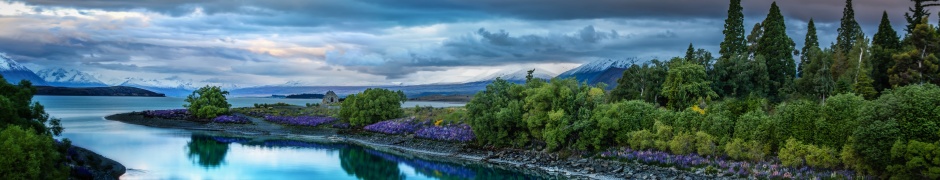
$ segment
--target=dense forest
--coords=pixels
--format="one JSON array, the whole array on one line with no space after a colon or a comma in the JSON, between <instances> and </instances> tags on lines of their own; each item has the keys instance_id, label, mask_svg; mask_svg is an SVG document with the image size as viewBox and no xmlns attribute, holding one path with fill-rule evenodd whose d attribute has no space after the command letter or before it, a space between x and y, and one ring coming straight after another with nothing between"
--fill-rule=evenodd
<instances>
[{"instance_id":1,"label":"dense forest","mask_svg":"<svg viewBox=\"0 0 940 180\"><path fill-rule=\"evenodd\" d=\"M853 170L860 175L906 179L940 179L940 78L937 55L940 51L940 29L927 22L930 14L925 8L936 0L914 0L914 5L905 16L908 24L900 36L892 27L887 12L883 13L879 28L872 38L865 35L856 20L851 0L847 0L835 44L820 46L814 22L809 20L804 43L800 49L786 33L786 24L776 3L772 4L765 20L754 25L749 35L745 33L743 10L740 0L731 0L717 59L708 51L690 45L685 56L633 65L627 69L612 92L605 93L603 84L595 85L584 84L572 79L554 79L547 81L530 78L525 84L515 84L498 79L478 93L467 106L467 117L479 144L486 146L528 148L567 152L597 152L618 147L659 150L677 154L696 154L704 156L718 156L754 162L776 158L785 166Z\"/></svg>"}]
</instances>

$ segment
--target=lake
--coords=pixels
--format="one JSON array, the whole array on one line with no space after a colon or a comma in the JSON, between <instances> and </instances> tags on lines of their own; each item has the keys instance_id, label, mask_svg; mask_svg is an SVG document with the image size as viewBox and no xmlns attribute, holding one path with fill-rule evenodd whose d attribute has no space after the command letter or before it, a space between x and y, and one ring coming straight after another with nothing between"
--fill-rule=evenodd
<instances>
[{"instance_id":1,"label":"lake","mask_svg":"<svg viewBox=\"0 0 940 180\"><path fill-rule=\"evenodd\" d=\"M179 109L185 103L182 98L162 97L89 97L67 96L35 96L34 101L40 102L51 116L61 119L66 132L59 138L68 138L76 145L87 148L121 163L129 169L122 179L534 179L539 179L519 172L510 171L473 164L466 165L394 155L358 146L343 144L322 144L296 141L272 139L263 140L184 130L155 128L112 121L102 118L107 115L125 112L160 109ZM283 102L302 106L306 103L319 103L318 99L232 98L228 100L235 107L251 106L255 103L270 103ZM406 102L403 107L426 106L443 107L464 106L460 103L430 102Z\"/></svg>"}]
</instances>

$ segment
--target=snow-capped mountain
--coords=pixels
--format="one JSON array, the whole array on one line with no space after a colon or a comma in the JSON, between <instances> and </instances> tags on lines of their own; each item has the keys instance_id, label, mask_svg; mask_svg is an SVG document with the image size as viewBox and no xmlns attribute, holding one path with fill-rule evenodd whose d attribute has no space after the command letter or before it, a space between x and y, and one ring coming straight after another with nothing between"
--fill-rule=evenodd
<instances>
[{"instance_id":1,"label":"snow-capped mountain","mask_svg":"<svg viewBox=\"0 0 940 180\"><path fill-rule=\"evenodd\" d=\"M495 73L485 77L474 80L473 82L489 81L495 80L497 77L504 80L515 82L525 82L528 71L533 69L519 69L521 70L510 71L512 70L503 71ZM543 69L536 68L533 74L533 78L548 80L556 76L556 74Z\"/></svg>"},{"instance_id":2,"label":"snow-capped mountain","mask_svg":"<svg viewBox=\"0 0 940 180\"><path fill-rule=\"evenodd\" d=\"M580 82L586 82L593 85L604 82L609 90L617 85L617 80L621 78L624 70L635 63L641 63L635 58L630 59L614 60L610 59L606 60L600 60L586 63L576 68L570 70L558 76L560 78L567 78L574 77Z\"/></svg>"},{"instance_id":3,"label":"snow-capped mountain","mask_svg":"<svg viewBox=\"0 0 940 180\"><path fill-rule=\"evenodd\" d=\"M615 60L611 59L603 60L599 60L587 63L584 64L578 67L565 72L559 75L559 77L570 77L577 74L582 74L595 73L605 71L611 68L621 68L625 69L632 65L638 60L634 58L635 59L629 59Z\"/></svg>"},{"instance_id":4,"label":"snow-capped mountain","mask_svg":"<svg viewBox=\"0 0 940 180\"><path fill-rule=\"evenodd\" d=\"M37 72L37 75L46 81L48 85L52 86L67 87L106 87L108 86L96 78L89 74L74 69L52 68L50 69L44 69Z\"/></svg>"},{"instance_id":5,"label":"snow-capped mountain","mask_svg":"<svg viewBox=\"0 0 940 180\"><path fill-rule=\"evenodd\" d=\"M119 86L142 87L168 88L193 90L199 88L193 84L192 80L167 79L154 79L132 78L126 78L123 82L119 84Z\"/></svg>"},{"instance_id":6,"label":"snow-capped mountain","mask_svg":"<svg viewBox=\"0 0 940 180\"><path fill-rule=\"evenodd\" d=\"M47 85L47 83L33 72L24 66L18 63L4 54L0 52L0 73L7 82L14 84L18 83L22 80L26 80L30 81L34 85Z\"/></svg>"}]
</instances>

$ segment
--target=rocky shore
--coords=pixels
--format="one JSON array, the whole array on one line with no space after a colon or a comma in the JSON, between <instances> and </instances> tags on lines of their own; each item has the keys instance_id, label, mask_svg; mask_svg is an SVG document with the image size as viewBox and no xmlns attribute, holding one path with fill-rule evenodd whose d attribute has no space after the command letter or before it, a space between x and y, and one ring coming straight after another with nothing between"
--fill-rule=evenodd
<instances>
[{"instance_id":1,"label":"rocky shore","mask_svg":"<svg viewBox=\"0 0 940 180\"><path fill-rule=\"evenodd\" d=\"M328 128L329 124L316 127L285 126L268 122L257 118L250 118L253 124L225 124L172 119L148 118L138 111L107 116L106 119L141 125L164 128L171 128L206 131L213 131L234 134L251 137L275 137L306 141L339 142L359 145L394 154L421 157L427 159L450 161L457 163L475 163L492 166L504 169L520 171L545 177L561 179L737 179L733 177L707 175L703 172L693 172L647 165L634 162L626 162L596 158L585 155L567 155L520 149L498 149L483 147L478 147L471 144L451 142L445 142L416 138L410 135L389 135L358 130Z\"/></svg>"},{"instance_id":2,"label":"rocky shore","mask_svg":"<svg viewBox=\"0 0 940 180\"><path fill-rule=\"evenodd\" d=\"M68 151L68 155L71 159L73 163L72 166L77 168L72 169L71 177L78 179L87 179L106 180L117 179L126 172L126 167L116 161L98 154L90 150L76 146L71 146Z\"/></svg>"}]
</instances>

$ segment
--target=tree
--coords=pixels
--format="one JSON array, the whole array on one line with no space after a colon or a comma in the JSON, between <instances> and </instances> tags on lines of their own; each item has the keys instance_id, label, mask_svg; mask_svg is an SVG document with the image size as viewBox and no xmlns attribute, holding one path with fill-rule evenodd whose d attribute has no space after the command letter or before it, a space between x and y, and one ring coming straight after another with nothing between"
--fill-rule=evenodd
<instances>
[{"instance_id":1,"label":"tree","mask_svg":"<svg viewBox=\"0 0 940 180\"><path fill-rule=\"evenodd\" d=\"M758 43L760 44L757 48L757 53L767 59L767 68L770 79L770 83L769 96L772 101L779 101L781 96L780 90L795 77L796 69L795 63L793 59L793 55L795 43L786 35L786 26L782 15L778 6L774 2L771 6L769 14L762 24L763 28L763 34L760 38Z\"/></svg>"},{"instance_id":2,"label":"tree","mask_svg":"<svg viewBox=\"0 0 940 180\"><path fill-rule=\"evenodd\" d=\"M809 60L809 55L808 57L807 52L811 51L814 49L819 49L819 45L818 40L815 24L813 19L810 19L808 24L806 37L804 42L804 46L801 51L802 53L800 60L800 63L797 70L798 70L797 74L798 78L803 76L803 66L807 65Z\"/></svg>"},{"instance_id":3,"label":"tree","mask_svg":"<svg viewBox=\"0 0 940 180\"><path fill-rule=\"evenodd\" d=\"M228 103L225 96L230 93L221 89L220 87L207 85L195 91L184 100L189 104L182 105L189 110L189 112L198 118L207 119L211 119L224 114L228 113L231 104Z\"/></svg>"},{"instance_id":4,"label":"tree","mask_svg":"<svg viewBox=\"0 0 940 180\"><path fill-rule=\"evenodd\" d=\"M485 90L478 92L470 102L466 105L468 118L468 123L473 129L478 141L482 145L505 146L521 146L526 144L529 140L530 135L523 117L525 111L523 91L526 90L524 86L512 83L502 79L498 78L487 86Z\"/></svg>"},{"instance_id":5,"label":"tree","mask_svg":"<svg viewBox=\"0 0 940 180\"><path fill-rule=\"evenodd\" d=\"M61 163L63 155L58 152L51 136L35 132L31 129L27 128L26 129L13 125L0 129L0 163L0 179L66 179L68 175L69 171L68 167Z\"/></svg>"},{"instance_id":6,"label":"tree","mask_svg":"<svg viewBox=\"0 0 940 180\"><path fill-rule=\"evenodd\" d=\"M905 13L905 17L908 23L905 30L906 30L907 34L912 34L916 28L917 24L921 23L924 19L924 17L928 17L930 14L926 9L926 7L935 6L940 6L940 3L926 3L929 2L936 2L939 0L910 0L916 3L915 4L914 7L910 8L908 13Z\"/></svg>"},{"instance_id":7,"label":"tree","mask_svg":"<svg viewBox=\"0 0 940 180\"><path fill-rule=\"evenodd\" d=\"M700 65L689 62L683 62L679 62L670 66L666 80L663 85L662 94L669 99L668 107L678 110L684 109L703 101L707 101L718 96L712 89L711 91L710 84L711 82L707 80L704 67Z\"/></svg>"},{"instance_id":8,"label":"tree","mask_svg":"<svg viewBox=\"0 0 940 180\"><path fill-rule=\"evenodd\" d=\"M763 25L760 23L756 23L753 27L750 34L747 37L747 46L746 51L750 58L752 58L757 55L757 51L760 46L760 42L759 42L762 37L764 33Z\"/></svg>"},{"instance_id":9,"label":"tree","mask_svg":"<svg viewBox=\"0 0 940 180\"><path fill-rule=\"evenodd\" d=\"M864 36L859 24L855 19L855 15L852 3L852 0L846 0L846 4L843 12L843 16L841 20L841 25L838 29L838 34L836 46L839 51L843 52L848 52L854 45L858 35Z\"/></svg>"},{"instance_id":10,"label":"tree","mask_svg":"<svg viewBox=\"0 0 940 180\"><path fill-rule=\"evenodd\" d=\"M910 84L928 83L935 83L940 84L940 78L937 78L938 66L940 62L935 54L929 52L936 52L939 47L940 36L935 28L924 20L914 30L914 32L907 37L905 42L906 46L903 50L893 56L894 62L894 66L888 70L889 80L892 86L902 86Z\"/></svg>"},{"instance_id":11,"label":"tree","mask_svg":"<svg viewBox=\"0 0 940 180\"><path fill-rule=\"evenodd\" d=\"M900 39L897 34L897 33L892 27L887 15L886 10L883 14L879 27L878 32L874 35L872 43L872 59L871 78L874 80L873 85L876 91L880 92L891 87L888 74L889 69L894 66L892 55L898 51L901 46Z\"/></svg>"},{"instance_id":12,"label":"tree","mask_svg":"<svg viewBox=\"0 0 940 180\"><path fill-rule=\"evenodd\" d=\"M610 102L615 102L623 100L633 100L642 99L646 89L645 87L646 83L649 79L644 75L648 70L647 66L642 67L638 65L633 64L624 71L621 78L617 82L617 86L611 90L610 95Z\"/></svg>"},{"instance_id":13,"label":"tree","mask_svg":"<svg viewBox=\"0 0 940 180\"><path fill-rule=\"evenodd\" d=\"M381 121L402 117L405 113L401 108L401 104L407 100L406 97L402 91L394 91L378 88L369 88L361 93L349 95L341 104L340 115L341 119L348 121L353 126L362 126L372 124Z\"/></svg>"},{"instance_id":14,"label":"tree","mask_svg":"<svg viewBox=\"0 0 940 180\"><path fill-rule=\"evenodd\" d=\"M740 54L746 51L745 31L743 21L744 21L743 8L741 5L741 0L731 0L729 5L728 16L725 21L723 33L725 36L723 42L721 42L719 52L721 55L720 59L726 59L735 54Z\"/></svg>"}]
</instances>

